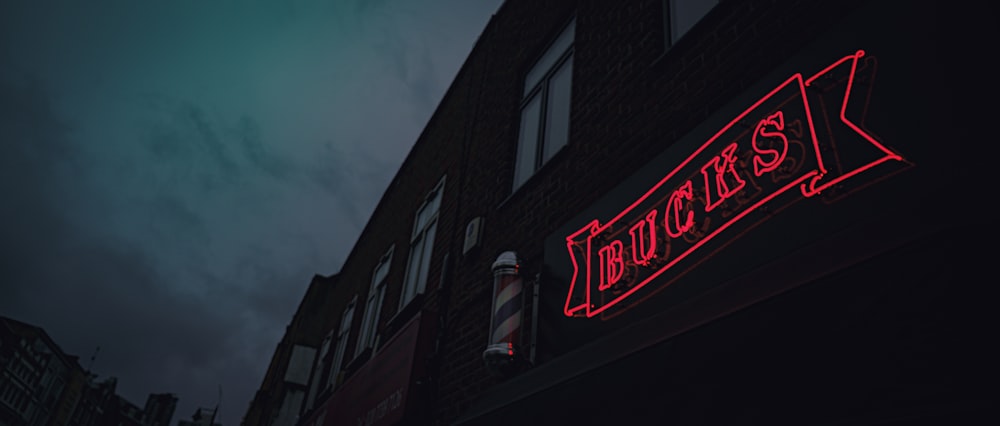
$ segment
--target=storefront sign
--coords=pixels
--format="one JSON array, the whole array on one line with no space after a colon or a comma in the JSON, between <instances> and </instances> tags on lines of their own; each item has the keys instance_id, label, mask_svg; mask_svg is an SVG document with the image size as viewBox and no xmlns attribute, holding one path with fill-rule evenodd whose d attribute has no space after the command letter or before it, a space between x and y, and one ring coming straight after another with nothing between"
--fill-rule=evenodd
<instances>
[{"instance_id":1,"label":"storefront sign","mask_svg":"<svg viewBox=\"0 0 1000 426\"><path fill-rule=\"evenodd\" d=\"M429 343L434 320L434 316L422 311L409 322L379 350L377 354L360 368L338 389L321 409L317 410L316 418L321 411L323 420L316 424L370 426L399 424L405 420L412 401L411 397L414 381L424 373L424 366L418 361Z\"/></svg>"},{"instance_id":2,"label":"storefront sign","mask_svg":"<svg viewBox=\"0 0 1000 426\"><path fill-rule=\"evenodd\" d=\"M566 316L591 318L620 303L648 285L667 285L693 263L692 259L713 254L705 246L717 239L731 240L742 234L736 224L769 220L777 210L797 200L836 192L846 184L866 181L867 171L888 162L905 162L902 156L885 146L864 127L864 118L876 68L874 59L861 50L840 59L810 77L797 72L729 122L629 206L604 223L596 218L564 239L574 269L563 311ZM683 267L677 265L687 259Z\"/></svg>"}]
</instances>

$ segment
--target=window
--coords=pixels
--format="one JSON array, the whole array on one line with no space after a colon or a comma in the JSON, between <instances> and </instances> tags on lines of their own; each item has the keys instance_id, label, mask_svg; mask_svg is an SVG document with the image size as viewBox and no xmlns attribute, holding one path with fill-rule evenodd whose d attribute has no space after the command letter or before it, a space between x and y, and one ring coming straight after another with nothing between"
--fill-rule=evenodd
<instances>
[{"instance_id":1,"label":"window","mask_svg":"<svg viewBox=\"0 0 1000 426\"><path fill-rule=\"evenodd\" d=\"M354 314L357 298L356 295L344 310L338 331L333 358L331 364L330 375L328 379L328 387L335 388L339 383L338 379L341 369L353 318Z\"/></svg>"},{"instance_id":2,"label":"window","mask_svg":"<svg viewBox=\"0 0 1000 426\"><path fill-rule=\"evenodd\" d=\"M374 270L365 308L364 317L362 324L355 356L359 356L364 350L370 347L374 349L378 322L380 315L381 306L385 295L386 281L392 259L393 247L390 247L388 251L382 256Z\"/></svg>"},{"instance_id":3,"label":"window","mask_svg":"<svg viewBox=\"0 0 1000 426\"><path fill-rule=\"evenodd\" d=\"M438 214L444 186L444 177L428 195L417 212L411 239L408 264L402 294L400 300L400 310L418 294L422 294L426 288L426 284L436 229Z\"/></svg>"},{"instance_id":4,"label":"window","mask_svg":"<svg viewBox=\"0 0 1000 426\"><path fill-rule=\"evenodd\" d=\"M326 384L320 383L325 376L325 367L327 363L330 346L333 339L334 330L331 330L325 337L321 345L321 349L314 365L313 372L309 389L309 393L307 397L306 409L312 409L318 390Z\"/></svg>"},{"instance_id":5,"label":"window","mask_svg":"<svg viewBox=\"0 0 1000 426\"><path fill-rule=\"evenodd\" d=\"M567 144L569 133L573 46L576 20L572 20L538 60L526 75L522 104L517 157L514 178L515 191L561 148Z\"/></svg>"},{"instance_id":6,"label":"window","mask_svg":"<svg viewBox=\"0 0 1000 426\"><path fill-rule=\"evenodd\" d=\"M664 0L664 14L666 41L666 45L668 48L673 45L712 9L718 4L719 0Z\"/></svg>"}]
</instances>

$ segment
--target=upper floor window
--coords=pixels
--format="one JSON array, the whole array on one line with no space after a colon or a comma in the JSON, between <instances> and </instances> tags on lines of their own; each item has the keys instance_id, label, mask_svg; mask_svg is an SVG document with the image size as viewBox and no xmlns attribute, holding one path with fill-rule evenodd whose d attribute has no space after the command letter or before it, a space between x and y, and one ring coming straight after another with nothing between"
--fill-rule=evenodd
<instances>
[{"instance_id":1,"label":"upper floor window","mask_svg":"<svg viewBox=\"0 0 1000 426\"><path fill-rule=\"evenodd\" d=\"M393 247L390 247L388 251L382 256L374 270L369 290L362 324L355 356L359 356L366 348L374 348L376 340L378 320L379 320L381 308L385 294L386 282L392 258Z\"/></svg>"},{"instance_id":2,"label":"upper floor window","mask_svg":"<svg viewBox=\"0 0 1000 426\"><path fill-rule=\"evenodd\" d=\"M438 216L445 180L444 177L426 197L424 202L417 212L412 233L406 275L400 302L400 309L404 306L418 294L424 293L426 286Z\"/></svg>"},{"instance_id":3,"label":"upper floor window","mask_svg":"<svg viewBox=\"0 0 1000 426\"><path fill-rule=\"evenodd\" d=\"M328 382L328 386L335 388L340 384L340 374L346 348L355 311L357 296L355 296L344 310L340 323L336 339L335 347Z\"/></svg>"},{"instance_id":4,"label":"upper floor window","mask_svg":"<svg viewBox=\"0 0 1000 426\"><path fill-rule=\"evenodd\" d=\"M719 0L664 0L664 20L666 27L666 44L668 48L673 45L712 9L719 3Z\"/></svg>"},{"instance_id":5,"label":"upper floor window","mask_svg":"<svg viewBox=\"0 0 1000 426\"><path fill-rule=\"evenodd\" d=\"M326 371L329 367L329 353L335 330L330 330L323 340L319 354L314 364L312 377L310 378L309 392L307 396L306 409L308 410L312 409L319 389L324 389L327 383L321 383L326 376Z\"/></svg>"},{"instance_id":6,"label":"upper floor window","mask_svg":"<svg viewBox=\"0 0 1000 426\"><path fill-rule=\"evenodd\" d=\"M517 156L514 179L514 189L518 188L561 148L567 144L569 133L570 109L575 23L574 18L547 49L526 75L522 103Z\"/></svg>"}]
</instances>

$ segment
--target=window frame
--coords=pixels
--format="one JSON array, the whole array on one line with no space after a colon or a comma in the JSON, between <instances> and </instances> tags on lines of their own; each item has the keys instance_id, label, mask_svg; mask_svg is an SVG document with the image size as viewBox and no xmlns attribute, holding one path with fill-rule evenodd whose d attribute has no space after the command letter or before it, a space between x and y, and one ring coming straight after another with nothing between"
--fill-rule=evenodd
<instances>
[{"instance_id":1,"label":"window frame","mask_svg":"<svg viewBox=\"0 0 1000 426\"><path fill-rule=\"evenodd\" d=\"M525 74L523 94L519 106L519 118L517 146L514 165L513 188L515 192L533 177L560 151L569 144L569 136L571 125L573 74L576 39L576 16L562 26L559 33L549 43ZM554 107L556 101L565 102L565 126L563 138L554 142L549 134L551 122L556 122L553 117ZM568 67L568 87L565 101L555 98L552 92L556 89L555 80ZM529 113L532 103L538 101L538 111ZM532 129L526 129L527 125L533 118ZM524 148L526 143L534 144L529 148ZM523 156L531 155L531 161ZM535 134L528 139L531 132ZM537 74L537 79L531 76Z\"/></svg>"},{"instance_id":2,"label":"window frame","mask_svg":"<svg viewBox=\"0 0 1000 426\"><path fill-rule=\"evenodd\" d=\"M692 22L687 23L687 28L679 34L675 35L675 24L673 20L676 10L675 2L684 0L662 0L664 39L666 51L670 49L677 44L700 23L714 10L716 9L723 0L714 0L714 5L703 11L700 16ZM707 1L705 0L697 0L700 1Z\"/></svg>"},{"instance_id":3,"label":"window frame","mask_svg":"<svg viewBox=\"0 0 1000 426\"><path fill-rule=\"evenodd\" d=\"M410 239L406 270L401 291L398 311L402 311L407 304L425 292L433 249L445 185L446 177L442 177L432 190L426 195L420 207L416 210L413 228ZM421 216L427 208L433 207L434 211L427 215L425 221L421 224ZM414 270L414 255L420 255ZM428 238L428 234L430 229L434 230Z\"/></svg>"},{"instance_id":4,"label":"window frame","mask_svg":"<svg viewBox=\"0 0 1000 426\"><path fill-rule=\"evenodd\" d=\"M332 390L337 388L340 384L336 377L341 373L344 359L352 325L353 325L353 318L356 312L357 295L355 295L343 311L335 340L333 357L331 363L330 373L327 379L327 388Z\"/></svg>"},{"instance_id":5,"label":"window frame","mask_svg":"<svg viewBox=\"0 0 1000 426\"><path fill-rule=\"evenodd\" d=\"M378 264L374 267L368 294L366 299L365 310L358 341L355 352L354 357L360 356L366 349L371 348L375 352L378 339L378 325L384 300L395 245L393 244L380 258ZM380 279L380 272L383 272Z\"/></svg>"},{"instance_id":6,"label":"window frame","mask_svg":"<svg viewBox=\"0 0 1000 426\"><path fill-rule=\"evenodd\" d=\"M313 368L311 382L308 387L308 393L306 399L306 409L311 410L316 402L318 394L327 387L327 383L323 383L323 380L328 377L328 372L327 368L329 360L330 350L333 343L335 329L331 329L324 337L323 341L320 346L320 350Z\"/></svg>"}]
</instances>

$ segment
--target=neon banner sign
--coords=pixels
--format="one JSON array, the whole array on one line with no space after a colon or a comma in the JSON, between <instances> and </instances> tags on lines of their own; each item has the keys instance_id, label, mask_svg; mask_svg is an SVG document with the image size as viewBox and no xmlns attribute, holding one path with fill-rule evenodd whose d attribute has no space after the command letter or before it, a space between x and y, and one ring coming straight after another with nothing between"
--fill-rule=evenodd
<instances>
[{"instance_id":1,"label":"neon banner sign","mask_svg":"<svg viewBox=\"0 0 1000 426\"><path fill-rule=\"evenodd\" d=\"M736 238L734 224L754 221L748 218L754 211L763 212L764 218L754 216L759 222L794 201L832 192L846 181L885 163L907 161L878 141L864 126L863 117L867 114L868 98L851 99L858 86L867 87L869 96L876 68L874 59L860 50L836 61L810 77L796 73L754 103L712 136L631 204L606 222L595 219L564 238L573 269L563 314L572 317L593 317L632 297L645 287L669 285L696 261L692 254L712 251L705 246L722 235Z\"/></svg>"}]
</instances>

